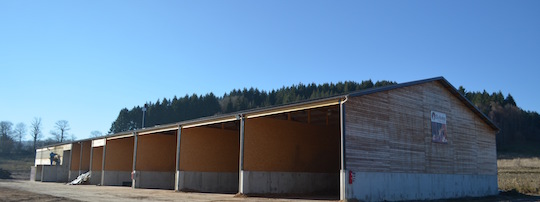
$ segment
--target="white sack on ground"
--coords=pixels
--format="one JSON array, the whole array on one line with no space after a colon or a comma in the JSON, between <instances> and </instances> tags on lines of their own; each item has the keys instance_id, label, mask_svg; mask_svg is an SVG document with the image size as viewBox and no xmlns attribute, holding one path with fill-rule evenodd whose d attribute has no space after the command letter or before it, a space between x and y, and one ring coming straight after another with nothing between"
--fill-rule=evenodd
<instances>
[{"instance_id":1,"label":"white sack on ground","mask_svg":"<svg viewBox=\"0 0 540 202\"><path fill-rule=\"evenodd\" d=\"M90 172L85 172L87 173L84 173L80 175L74 180L68 183L68 185L77 185L82 184L86 182L90 179L91 175Z\"/></svg>"}]
</instances>

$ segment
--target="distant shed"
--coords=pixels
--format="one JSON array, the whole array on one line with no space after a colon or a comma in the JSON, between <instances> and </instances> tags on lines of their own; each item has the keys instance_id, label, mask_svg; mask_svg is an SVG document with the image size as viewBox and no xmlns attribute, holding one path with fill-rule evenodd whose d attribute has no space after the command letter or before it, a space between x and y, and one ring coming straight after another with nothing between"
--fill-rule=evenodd
<instances>
[{"instance_id":1,"label":"distant shed","mask_svg":"<svg viewBox=\"0 0 540 202\"><path fill-rule=\"evenodd\" d=\"M135 188L155 188L205 192L234 193L249 195L299 195L330 196L344 200L378 201L391 200L415 200L494 195L498 194L495 138L498 128L463 96L443 77L429 79L370 89L337 96L272 107L244 111L120 133L104 137L72 143L71 171L81 172L92 171L91 183L106 185L130 185ZM46 162L41 148L35 164ZM77 153L82 146L83 152Z\"/></svg>"}]
</instances>

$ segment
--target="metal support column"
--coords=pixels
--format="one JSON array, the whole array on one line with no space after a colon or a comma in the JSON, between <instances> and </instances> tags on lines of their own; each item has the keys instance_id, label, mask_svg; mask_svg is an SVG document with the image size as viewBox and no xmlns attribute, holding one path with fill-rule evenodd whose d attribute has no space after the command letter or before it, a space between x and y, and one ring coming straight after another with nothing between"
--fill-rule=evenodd
<instances>
[{"instance_id":1,"label":"metal support column","mask_svg":"<svg viewBox=\"0 0 540 202\"><path fill-rule=\"evenodd\" d=\"M91 175L93 160L93 141L91 141L91 145L89 146L91 146L90 153L90 159L88 172L90 172L90 176Z\"/></svg>"},{"instance_id":2,"label":"metal support column","mask_svg":"<svg viewBox=\"0 0 540 202\"><path fill-rule=\"evenodd\" d=\"M239 160L239 188L238 190L239 194L244 194L244 178L243 174L244 170L244 140L245 134L244 130L245 126L245 117L242 115L241 114L239 118L240 120L240 135L239 139L240 143Z\"/></svg>"},{"instance_id":3,"label":"metal support column","mask_svg":"<svg viewBox=\"0 0 540 202\"><path fill-rule=\"evenodd\" d=\"M103 153L102 160L101 177L101 181L100 185L104 185L105 168L105 164L106 150L107 140L108 139L104 138L105 144L104 142L103 150L102 155Z\"/></svg>"},{"instance_id":4,"label":"metal support column","mask_svg":"<svg viewBox=\"0 0 540 202\"><path fill-rule=\"evenodd\" d=\"M71 170L73 155L73 145L75 144L71 143L71 147L69 160L68 167L68 181L71 181ZM64 161L65 163L65 160Z\"/></svg>"},{"instance_id":5,"label":"metal support column","mask_svg":"<svg viewBox=\"0 0 540 202\"><path fill-rule=\"evenodd\" d=\"M345 201L346 199L346 193L347 181L346 179L348 175L347 174L345 159L346 152L345 151L345 106L344 104L347 100L347 98L343 101L340 100L339 104L340 108L340 200Z\"/></svg>"},{"instance_id":6,"label":"metal support column","mask_svg":"<svg viewBox=\"0 0 540 202\"><path fill-rule=\"evenodd\" d=\"M180 159L181 141L181 133L182 127L183 126L179 125L177 131L177 138L176 157L176 164L175 177L175 191L180 191L180 183L184 180L180 178Z\"/></svg>"},{"instance_id":7,"label":"metal support column","mask_svg":"<svg viewBox=\"0 0 540 202\"><path fill-rule=\"evenodd\" d=\"M80 144L80 155L79 164L78 171L78 175L79 177L82 173L81 172L82 163L83 149L83 142L78 143Z\"/></svg>"},{"instance_id":8,"label":"metal support column","mask_svg":"<svg viewBox=\"0 0 540 202\"><path fill-rule=\"evenodd\" d=\"M133 131L134 141L134 145L133 158L132 175L131 173L132 179L132 188L136 188L136 180L137 176L136 167L137 153L138 137L138 133L134 132Z\"/></svg>"}]
</instances>

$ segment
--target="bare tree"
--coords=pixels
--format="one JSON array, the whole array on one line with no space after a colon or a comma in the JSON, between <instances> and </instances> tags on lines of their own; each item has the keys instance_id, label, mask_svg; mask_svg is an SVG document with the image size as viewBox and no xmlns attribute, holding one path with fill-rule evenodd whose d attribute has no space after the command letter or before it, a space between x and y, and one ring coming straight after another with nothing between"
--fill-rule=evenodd
<instances>
[{"instance_id":1,"label":"bare tree","mask_svg":"<svg viewBox=\"0 0 540 202\"><path fill-rule=\"evenodd\" d=\"M11 122L7 121L1 121L0 124L0 135L5 136L10 136L12 133L12 128L13 124Z\"/></svg>"},{"instance_id":2,"label":"bare tree","mask_svg":"<svg viewBox=\"0 0 540 202\"><path fill-rule=\"evenodd\" d=\"M90 137L100 137L104 135L99 131L95 130L94 130L93 132L92 130Z\"/></svg>"},{"instance_id":3,"label":"bare tree","mask_svg":"<svg viewBox=\"0 0 540 202\"><path fill-rule=\"evenodd\" d=\"M41 139L42 134L41 127L41 118L39 118L35 117L33 121L31 123L31 135L33 139L33 143L34 151L36 150L36 145L38 140Z\"/></svg>"},{"instance_id":4,"label":"bare tree","mask_svg":"<svg viewBox=\"0 0 540 202\"><path fill-rule=\"evenodd\" d=\"M26 134L26 125L23 123L18 123L15 128L14 131L14 137L17 141L18 139L18 149L20 150L22 146L22 140L23 138Z\"/></svg>"},{"instance_id":5,"label":"bare tree","mask_svg":"<svg viewBox=\"0 0 540 202\"><path fill-rule=\"evenodd\" d=\"M12 128L13 124L11 122L7 121L1 121L0 124L0 153L2 153L6 154L11 152L13 148L13 140L11 136L13 133Z\"/></svg>"},{"instance_id":6,"label":"bare tree","mask_svg":"<svg viewBox=\"0 0 540 202\"><path fill-rule=\"evenodd\" d=\"M77 139L75 135L71 134L70 141L74 142L76 139Z\"/></svg>"},{"instance_id":7,"label":"bare tree","mask_svg":"<svg viewBox=\"0 0 540 202\"><path fill-rule=\"evenodd\" d=\"M60 120L55 123L55 127L57 131L51 131L51 134L55 137L57 141L62 142L63 142L66 137L67 139L68 133L66 132L70 130L70 129L68 121L64 120Z\"/></svg>"}]
</instances>

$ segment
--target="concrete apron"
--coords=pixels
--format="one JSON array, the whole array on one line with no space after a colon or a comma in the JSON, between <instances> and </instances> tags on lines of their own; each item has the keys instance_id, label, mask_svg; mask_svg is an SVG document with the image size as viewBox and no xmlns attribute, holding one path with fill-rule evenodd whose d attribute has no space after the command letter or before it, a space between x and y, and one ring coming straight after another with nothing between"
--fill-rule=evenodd
<instances>
[{"instance_id":1,"label":"concrete apron","mask_svg":"<svg viewBox=\"0 0 540 202\"><path fill-rule=\"evenodd\" d=\"M131 172L129 171L108 171L106 170L102 173L104 180L102 185L107 186L127 186L131 185L132 180L131 179Z\"/></svg>"},{"instance_id":2,"label":"concrete apron","mask_svg":"<svg viewBox=\"0 0 540 202\"><path fill-rule=\"evenodd\" d=\"M318 173L296 172L273 172L251 171L242 171L243 189L243 194L323 194L337 194L339 191L339 173Z\"/></svg>"},{"instance_id":3,"label":"concrete apron","mask_svg":"<svg viewBox=\"0 0 540 202\"><path fill-rule=\"evenodd\" d=\"M185 171L180 171L179 174L179 191L195 191L200 192L223 193L238 193L238 172L207 172Z\"/></svg>"},{"instance_id":4,"label":"concrete apron","mask_svg":"<svg viewBox=\"0 0 540 202\"><path fill-rule=\"evenodd\" d=\"M145 188L166 189L173 190L174 188L175 174L174 172L165 172L143 171L136 171L136 175L135 186L137 188Z\"/></svg>"},{"instance_id":5,"label":"concrete apron","mask_svg":"<svg viewBox=\"0 0 540 202\"><path fill-rule=\"evenodd\" d=\"M498 194L497 175L476 175L454 174L432 174L410 173L386 173L364 172L353 172L349 175L353 179L347 182L346 199L355 199L363 201L376 201L417 200L442 199L447 198L453 198L470 196L474 197L481 196L494 195Z\"/></svg>"}]
</instances>

